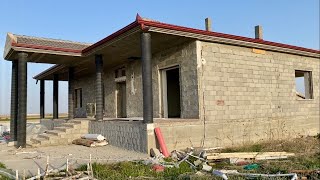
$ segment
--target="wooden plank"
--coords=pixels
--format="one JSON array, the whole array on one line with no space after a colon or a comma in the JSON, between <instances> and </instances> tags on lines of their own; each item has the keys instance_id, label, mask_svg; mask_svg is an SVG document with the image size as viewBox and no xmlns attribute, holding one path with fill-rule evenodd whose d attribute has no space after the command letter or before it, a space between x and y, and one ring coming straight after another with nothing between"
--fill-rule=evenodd
<instances>
[{"instance_id":1,"label":"wooden plank","mask_svg":"<svg viewBox=\"0 0 320 180\"><path fill-rule=\"evenodd\" d=\"M221 159L234 158L251 159L266 159L270 157L279 157L290 156L294 156L294 153L280 152L241 152L237 153L209 153L207 157L207 159Z\"/></svg>"}]
</instances>

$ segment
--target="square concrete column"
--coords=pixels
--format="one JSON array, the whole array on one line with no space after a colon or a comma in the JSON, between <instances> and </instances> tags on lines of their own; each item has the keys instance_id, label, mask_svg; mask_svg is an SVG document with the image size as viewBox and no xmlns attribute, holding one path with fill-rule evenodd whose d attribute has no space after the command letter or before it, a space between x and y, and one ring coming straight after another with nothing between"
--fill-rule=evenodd
<instances>
[{"instance_id":1,"label":"square concrete column","mask_svg":"<svg viewBox=\"0 0 320 180\"><path fill-rule=\"evenodd\" d=\"M147 32L143 32L141 35L141 49L142 69L142 74L143 94L143 119L144 123L153 123L153 102L152 81L152 64L151 59L152 61L151 52L151 34Z\"/></svg>"},{"instance_id":2,"label":"square concrete column","mask_svg":"<svg viewBox=\"0 0 320 180\"><path fill-rule=\"evenodd\" d=\"M59 87L58 74L54 74L53 77L53 119L57 119L59 118L58 113L59 115L58 108L58 91Z\"/></svg>"},{"instance_id":3,"label":"square concrete column","mask_svg":"<svg viewBox=\"0 0 320 180\"><path fill-rule=\"evenodd\" d=\"M41 119L45 118L45 80L40 80L40 119Z\"/></svg>"},{"instance_id":4,"label":"square concrete column","mask_svg":"<svg viewBox=\"0 0 320 180\"><path fill-rule=\"evenodd\" d=\"M262 26L258 25L256 26L255 27L255 38L258 39L263 39L263 31Z\"/></svg>"},{"instance_id":5,"label":"square concrete column","mask_svg":"<svg viewBox=\"0 0 320 180\"><path fill-rule=\"evenodd\" d=\"M103 84L103 60L102 55L95 55L96 73L96 95L96 120L103 120Z\"/></svg>"},{"instance_id":6,"label":"square concrete column","mask_svg":"<svg viewBox=\"0 0 320 180\"><path fill-rule=\"evenodd\" d=\"M18 110L18 62L17 60L13 60L12 63L12 71L11 90L11 105L10 124L10 136L12 141L17 141L17 128Z\"/></svg>"},{"instance_id":7,"label":"square concrete column","mask_svg":"<svg viewBox=\"0 0 320 180\"><path fill-rule=\"evenodd\" d=\"M26 147L26 127L27 107L27 58L28 54L26 53L22 52L18 53L18 85L19 89L18 94L18 111L17 132L17 142L16 146L19 147Z\"/></svg>"},{"instance_id":8,"label":"square concrete column","mask_svg":"<svg viewBox=\"0 0 320 180\"><path fill-rule=\"evenodd\" d=\"M68 118L69 120L74 119L74 67L69 67L68 76Z\"/></svg>"}]
</instances>

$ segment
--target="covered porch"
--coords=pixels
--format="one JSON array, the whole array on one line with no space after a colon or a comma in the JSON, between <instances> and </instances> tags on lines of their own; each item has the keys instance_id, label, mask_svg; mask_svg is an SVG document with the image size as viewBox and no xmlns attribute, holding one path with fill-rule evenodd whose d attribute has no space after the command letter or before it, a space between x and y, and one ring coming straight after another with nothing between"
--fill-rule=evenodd
<instances>
[{"instance_id":1,"label":"covered porch","mask_svg":"<svg viewBox=\"0 0 320 180\"><path fill-rule=\"evenodd\" d=\"M27 63L47 63L56 65L49 69L34 77L40 83L40 118L44 118L45 114L45 102L44 93L45 81L53 81L53 119L59 119L59 115L58 108L59 104L58 99L59 94L58 89L59 85L59 81L68 81L68 119L75 119L75 111L78 101L75 97L75 81L90 75L94 75L94 90L95 108L94 121L111 120L104 117L105 105L104 92L104 88L108 88L108 82L104 80L104 72L112 68L120 66L128 62L137 61L141 62L141 72L142 78L141 87L143 94L143 108L142 117L136 118L127 118L123 119L115 117L112 119L123 120L131 120L141 122L145 126L154 122L153 105L152 60L152 54L168 49L182 43L190 41L189 38L167 34L152 32L148 31L148 28L140 26L137 20L120 30L98 42L93 45L89 44L58 40L32 37L8 34L5 48L4 57L7 60L12 61L12 79L11 102L11 136L17 147L26 147L26 126L27 92ZM116 76L116 80L122 81L121 76L118 80Z\"/></svg>"}]
</instances>

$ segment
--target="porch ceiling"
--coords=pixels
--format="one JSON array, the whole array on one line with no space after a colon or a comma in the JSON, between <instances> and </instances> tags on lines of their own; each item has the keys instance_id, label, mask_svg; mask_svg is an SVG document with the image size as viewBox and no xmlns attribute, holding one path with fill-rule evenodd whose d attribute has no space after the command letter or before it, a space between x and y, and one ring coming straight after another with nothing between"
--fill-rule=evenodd
<instances>
[{"instance_id":1,"label":"porch ceiling","mask_svg":"<svg viewBox=\"0 0 320 180\"><path fill-rule=\"evenodd\" d=\"M141 55L140 44L140 32L135 32L121 39L101 48L94 53L86 57L81 57L81 60L77 61L77 63L71 64L58 65L51 70L47 71L47 73L41 74L34 77L35 79L52 80L53 78L53 74L59 74L59 80L64 81L68 81L68 67L73 66L75 69L75 79L79 78L95 72L95 61L94 54L103 54L103 61L104 69L112 68L120 65L130 61L133 59L140 60ZM188 41L192 41L192 39L184 37L152 32L151 34L152 48L152 55L163 50L170 48Z\"/></svg>"}]
</instances>

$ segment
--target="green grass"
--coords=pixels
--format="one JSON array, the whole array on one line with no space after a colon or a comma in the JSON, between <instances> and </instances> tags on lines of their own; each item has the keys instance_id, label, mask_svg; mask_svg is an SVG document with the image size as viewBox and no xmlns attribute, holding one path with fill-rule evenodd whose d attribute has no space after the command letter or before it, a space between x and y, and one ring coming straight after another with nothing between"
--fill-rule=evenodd
<instances>
[{"instance_id":1,"label":"green grass","mask_svg":"<svg viewBox=\"0 0 320 180\"><path fill-rule=\"evenodd\" d=\"M1 174L0 175L0 180L9 180L11 179ZM6 169L6 166L2 163L0 161L0 169Z\"/></svg>"},{"instance_id":2,"label":"green grass","mask_svg":"<svg viewBox=\"0 0 320 180\"><path fill-rule=\"evenodd\" d=\"M126 179L130 178L134 179L152 178L161 179L176 179L182 174L186 174L195 172L189 166L186 162L181 163L179 168L165 168L164 172L155 172L152 168L151 166L142 164L141 162L119 162L121 163L106 164L102 164L94 163L93 166L93 170L95 178L100 179ZM82 165L78 170L82 170L82 171L86 170L86 165Z\"/></svg>"},{"instance_id":3,"label":"green grass","mask_svg":"<svg viewBox=\"0 0 320 180\"><path fill-rule=\"evenodd\" d=\"M289 173L295 170L320 170L320 139L317 137L307 137L303 138L299 138L288 140L282 140L266 141L257 143L249 144L245 144L241 146L222 149L221 152L227 153L228 152L269 152L284 151L294 153L296 155L287 159L279 160L267 160L252 162L259 164L260 168L253 170L248 171L244 170L242 166L237 166L229 163L228 161L216 162L213 168L220 169L234 169L244 173L253 173L270 174L285 173ZM320 175L315 174L309 174L310 179L320 179Z\"/></svg>"},{"instance_id":4,"label":"green grass","mask_svg":"<svg viewBox=\"0 0 320 180\"><path fill-rule=\"evenodd\" d=\"M5 168L7 167L2 163L0 161L0 168L6 169Z\"/></svg>"}]
</instances>

